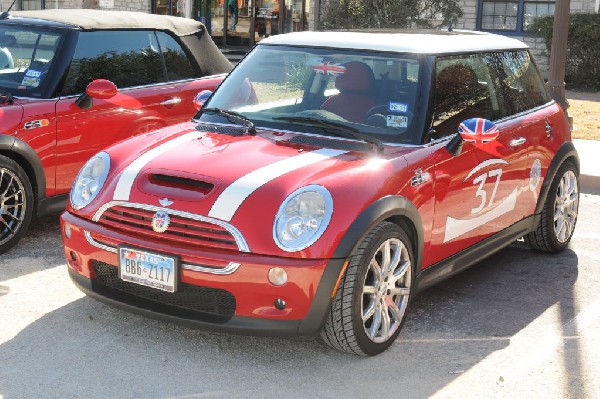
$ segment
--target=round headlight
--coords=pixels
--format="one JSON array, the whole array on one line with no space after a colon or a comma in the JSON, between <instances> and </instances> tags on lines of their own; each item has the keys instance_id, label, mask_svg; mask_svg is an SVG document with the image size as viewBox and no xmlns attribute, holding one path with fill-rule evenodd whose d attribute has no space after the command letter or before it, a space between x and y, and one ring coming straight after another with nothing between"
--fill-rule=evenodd
<instances>
[{"instance_id":1,"label":"round headlight","mask_svg":"<svg viewBox=\"0 0 600 399\"><path fill-rule=\"evenodd\" d=\"M77 176L71 190L70 197L70 201L73 208L77 210L82 208L89 204L96 196L104 184L106 180L110 166L110 156L105 152L101 152L90 159L83 167Z\"/></svg>"},{"instance_id":2,"label":"round headlight","mask_svg":"<svg viewBox=\"0 0 600 399\"><path fill-rule=\"evenodd\" d=\"M299 251L308 247L318 240L327 227L330 221L333 208L333 201L331 195L324 187L316 185L310 185L301 188L289 195L280 207L275 218L273 229L274 240L278 247L287 252L294 252Z\"/></svg>"}]
</instances>

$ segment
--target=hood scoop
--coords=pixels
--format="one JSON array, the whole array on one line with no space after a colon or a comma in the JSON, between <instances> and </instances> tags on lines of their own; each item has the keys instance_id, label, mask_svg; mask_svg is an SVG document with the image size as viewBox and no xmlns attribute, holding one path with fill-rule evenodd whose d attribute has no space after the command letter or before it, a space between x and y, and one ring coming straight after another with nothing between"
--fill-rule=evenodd
<instances>
[{"instance_id":1,"label":"hood scoop","mask_svg":"<svg viewBox=\"0 0 600 399\"><path fill-rule=\"evenodd\" d=\"M239 136L243 136L247 132L247 128L243 127L237 128L239 127L234 127L218 125L199 123L195 129L200 131L204 131L214 133L218 133L236 137Z\"/></svg>"},{"instance_id":2,"label":"hood scoop","mask_svg":"<svg viewBox=\"0 0 600 399\"><path fill-rule=\"evenodd\" d=\"M215 183L208 181L201 176L186 176L176 175L177 172L171 173L166 173L162 172L153 172L146 174L146 178L142 179L139 184L139 189L144 193L168 198L172 200L194 201L201 200L211 193L215 187Z\"/></svg>"},{"instance_id":3,"label":"hood scoop","mask_svg":"<svg viewBox=\"0 0 600 399\"><path fill-rule=\"evenodd\" d=\"M314 147L323 147L348 151L363 152L369 152L373 151L373 147L371 144L341 140L329 139L320 137L297 135L288 140L288 143L304 145Z\"/></svg>"},{"instance_id":4,"label":"hood scoop","mask_svg":"<svg viewBox=\"0 0 600 399\"><path fill-rule=\"evenodd\" d=\"M174 176L163 174L150 174L150 181L158 185L167 186L173 188L192 190L201 192L206 195L214 188L214 184L207 182L184 177Z\"/></svg>"}]
</instances>

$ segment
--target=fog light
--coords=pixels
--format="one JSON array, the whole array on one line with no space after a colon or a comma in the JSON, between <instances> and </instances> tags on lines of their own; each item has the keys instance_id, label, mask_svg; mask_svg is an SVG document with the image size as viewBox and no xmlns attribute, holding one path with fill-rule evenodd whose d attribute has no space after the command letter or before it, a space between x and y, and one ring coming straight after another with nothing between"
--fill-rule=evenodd
<instances>
[{"instance_id":1,"label":"fog light","mask_svg":"<svg viewBox=\"0 0 600 399\"><path fill-rule=\"evenodd\" d=\"M66 238L69 239L71 238L71 228L69 224L67 223L65 223L64 229L64 233Z\"/></svg>"},{"instance_id":2,"label":"fog light","mask_svg":"<svg viewBox=\"0 0 600 399\"><path fill-rule=\"evenodd\" d=\"M269 270L268 277L270 283L276 286L279 286L284 285L287 281L287 274L284 269L279 267L276 267Z\"/></svg>"},{"instance_id":3,"label":"fog light","mask_svg":"<svg viewBox=\"0 0 600 399\"><path fill-rule=\"evenodd\" d=\"M286 307L286 303L283 299L279 298L274 301L274 306L279 310L284 310Z\"/></svg>"}]
</instances>

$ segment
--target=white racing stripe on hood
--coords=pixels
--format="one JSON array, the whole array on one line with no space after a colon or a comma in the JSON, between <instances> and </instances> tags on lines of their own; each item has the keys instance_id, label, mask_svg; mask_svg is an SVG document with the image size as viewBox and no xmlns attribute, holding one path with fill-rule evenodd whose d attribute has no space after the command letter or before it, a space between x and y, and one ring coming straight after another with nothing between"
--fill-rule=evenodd
<instances>
[{"instance_id":1,"label":"white racing stripe on hood","mask_svg":"<svg viewBox=\"0 0 600 399\"><path fill-rule=\"evenodd\" d=\"M282 160L260 168L241 177L235 181L222 192L213 205L208 216L226 221L230 221L237 210L246 198L256 190L270 181L285 174L300 168L306 166L346 153L346 151L327 149L321 149Z\"/></svg>"},{"instance_id":2,"label":"white racing stripe on hood","mask_svg":"<svg viewBox=\"0 0 600 399\"><path fill-rule=\"evenodd\" d=\"M113 195L113 200L127 201L129 200L131 189L136 178L142 168L151 161L162 154L187 142L201 137L206 133L202 132L192 132L161 144L142 155L125 168L121 174Z\"/></svg>"}]
</instances>

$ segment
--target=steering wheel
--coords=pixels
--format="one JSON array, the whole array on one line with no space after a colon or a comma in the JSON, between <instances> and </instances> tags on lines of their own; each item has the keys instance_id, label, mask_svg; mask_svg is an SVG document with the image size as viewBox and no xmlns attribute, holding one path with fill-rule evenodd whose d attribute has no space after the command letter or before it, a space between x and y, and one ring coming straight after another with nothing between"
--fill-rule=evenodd
<instances>
[{"instance_id":1,"label":"steering wheel","mask_svg":"<svg viewBox=\"0 0 600 399\"><path fill-rule=\"evenodd\" d=\"M391 126L387 125L387 115L389 115L388 109L388 105L376 105L368 110L364 118L364 123L369 125L386 128ZM395 115L407 117L407 127L391 127L404 132L408 127L413 117L412 113L407 111L401 114L395 114Z\"/></svg>"}]
</instances>

